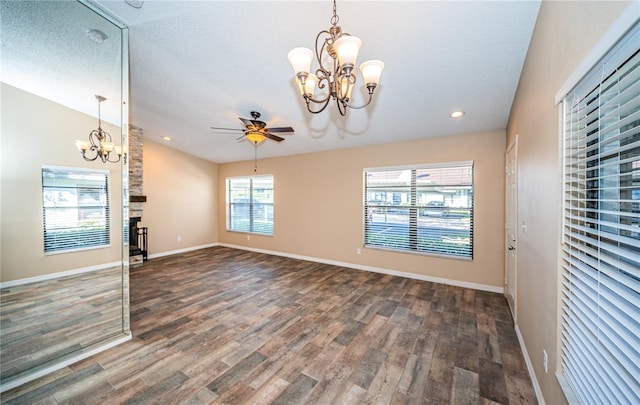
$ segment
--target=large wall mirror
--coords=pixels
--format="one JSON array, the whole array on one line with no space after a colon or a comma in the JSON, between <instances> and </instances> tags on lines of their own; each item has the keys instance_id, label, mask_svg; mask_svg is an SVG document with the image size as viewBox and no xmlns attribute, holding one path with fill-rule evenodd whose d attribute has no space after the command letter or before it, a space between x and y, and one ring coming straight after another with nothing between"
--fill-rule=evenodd
<instances>
[{"instance_id":1,"label":"large wall mirror","mask_svg":"<svg viewBox=\"0 0 640 405\"><path fill-rule=\"evenodd\" d=\"M120 151L127 149L128 105L128 34L125 28L85 1L2 1L0 5L1 56L0 221L0 355L1 391L6 390L129 339L129 312L127 226L128 219L127 164L124 158L115 163L84 159L76 147L76 140L88 141L90 132L100 127L111 135L114 149Z\"/></svg>"}]
</instances>

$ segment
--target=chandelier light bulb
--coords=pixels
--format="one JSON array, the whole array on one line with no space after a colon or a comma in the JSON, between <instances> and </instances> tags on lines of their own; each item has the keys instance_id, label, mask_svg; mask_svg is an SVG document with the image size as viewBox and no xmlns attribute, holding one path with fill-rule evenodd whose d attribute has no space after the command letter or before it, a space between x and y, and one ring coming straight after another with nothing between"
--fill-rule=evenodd
<instances>
[{"instance_id":1,"label":"chandelier light bulb","mask_svg":"<svg viewBox=\"0 0 640 405\"><path fill-rule=\"evenodd\" d=\"M314 74L310 73L306 78L304 88L299 78L295 78L299 88L301 95L309 97L313 97L316 87L318 83L318 77Z\"/></svg>"},{"instance_id":2,"label":"chandelier light bulb","mask_svg":"<svg viewBox=\"0 0 640 405\"><path fill-rule=\"evenodd\" d=\"M288 54L288 59L292 66L295 74L298 75L301 73L306 73L307 75L310 71L311 64L313 57L313 53L310 49L302 47L298 47L291 50Z\"/></svg>"},{"instance_id":3,"label":"chandelier light bulb","mask_svg":"<svg viewBox=\"0 0 640 405\"><path fill-rule=\"evenodd\" d=\"M75 143L76 146L79 152L85 152L89 147L89 141L80 140L76 140Z\"/></svg>"},{"instance_id":4,"label":"chandelier light bulb","mask_svg":"<svg viewBox=\"0 0 640 405\"><path fill-rule=\"evenodd\" d=\"M101 142L102 150L108 154L114 150L114 143L110 142Z\"/></svg>"},{"instance_id":5,"label":"chandelier light bulb","mask_svg":"<svg viewBox=\"0 0 640 405\"><path fill-rule=\"evenodd\" d=\"M334 48L337 54L340 65L344 67L349 66L353 67L356 63L358 54L360 49L362 45L362 41L357 37L349 35L343 35L334 42Z\"/></svg>"},{"instance_id":6,"label":"chandelier light bulb","mask_svg":"<svg viewBox=\"0 0 640 405\"><path fill-rule=\"evenodd\" d=\"M384 63L378 60L371 60L361 63L360 69L363 75L365 85L369 85L371 84L378 85L381 73L384 68Z\"/></svg>"},{"instance_id":7,"label":"chandelier light bulb","mask_svg":"<svg viewBox=\"0 0 640 405\"><path fill-rule=\"evenodd\" d=\"M351 99L351 94L354 87L354 81L352 80L353 76L347 77L346 76L340 79L340 86L338 87L340 91L338 95L338 97L347 101Z\"/></svg>"}]
</instances>

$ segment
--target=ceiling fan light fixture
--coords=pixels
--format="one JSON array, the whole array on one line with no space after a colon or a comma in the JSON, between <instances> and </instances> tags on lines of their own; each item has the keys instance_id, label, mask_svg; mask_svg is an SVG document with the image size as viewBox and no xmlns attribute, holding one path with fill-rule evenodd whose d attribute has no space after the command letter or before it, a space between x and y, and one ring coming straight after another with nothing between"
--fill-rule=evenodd
<instances>
[{"instance_id":1,"label":"ceiling fan light fixture","mask_svg":"<svg viewBox=\"0 0 640 405\"><path fill-rule=\"evenodd\" d=\"M340 115L345 116L348 108L361 109L372 103L373 93L379 82L381 73L384 67L383 63L377 60L364 62L360 67L369 98L364 104L357 106L350 104L352 91L358 80L359 73L354 69L362 43L358 37L343 33L342 29L338 24L339 18L336 11L336 0L333 0L333 15L330 20L331 26L328 30L320 31L316 38L315 51L315 58L319 67L315 71L315 77L311 73L311 65L314 54L310 49L302 47L292 49L288 54L288 59L293 68L300 91L309 112L315 114L324 111L331 100L335 100ZM316 86L321 89L328 89L315 99L313 90Z\"/></svg>"},{"instance_id":2,"label":"ceiling fan light fixture","mask_svg":"<svg viewBox=\"0 0 640 405\"><path fill-rule=\"evenodd\" d=\"M266 139L266 136L262 133L258 131L250 131L246 133L246 138L253 143L256 144L260 143Z\"/></svg>"}]
</instances>

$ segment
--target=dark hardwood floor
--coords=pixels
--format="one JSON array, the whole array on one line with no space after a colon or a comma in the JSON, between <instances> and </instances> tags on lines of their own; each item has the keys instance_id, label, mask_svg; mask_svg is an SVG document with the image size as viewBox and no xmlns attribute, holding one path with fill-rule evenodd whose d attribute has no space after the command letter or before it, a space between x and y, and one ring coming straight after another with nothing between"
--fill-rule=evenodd
<instances>
[{"instance_id":1,"label":"dark hardwood floor","mask_svg":"<svg viewBox=\"0 0 640 405\"><path fill-rule=\"evenodd\" d=\"M16 286L0 289L0 374L3 383L9 379L40 365L64 356L68 356L101 340L106 336L113 336L122 333L122 268L117 267Z\"/></svg>"},{"instance_id":2,"label":"dark hardwood floor","mask_svg":"<svg viewBox=\"0 0 640 405\"><path fill-rule=\"evenodd\" d=\"M211 403L264 404L411 404L415 403L498 404L537 403L504 296L497 294L221 247L217 247L146 261L143 267L130 270L132 340L35 381L2 394L3 404L207 404Z\"/></svg>"}]
</instances>

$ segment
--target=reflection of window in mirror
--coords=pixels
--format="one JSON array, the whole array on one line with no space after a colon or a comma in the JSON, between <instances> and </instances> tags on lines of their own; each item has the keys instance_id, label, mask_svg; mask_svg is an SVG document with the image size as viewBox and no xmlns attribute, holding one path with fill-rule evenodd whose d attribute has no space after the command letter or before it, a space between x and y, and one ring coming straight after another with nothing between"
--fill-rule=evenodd
<instances>
[{"instance_id":1,"label":"reflection of window in mirror","mask_svg":"<svg viewBox=\"0 0 640 405\"><path fill-rule=\"evenodd\" d=\"M43 223L45 254L95 248L108 247L110 243L109 188L109 171L103 170L86 170L49 167L43 167L42 174Z\"/></svg>"}]
</instances>

